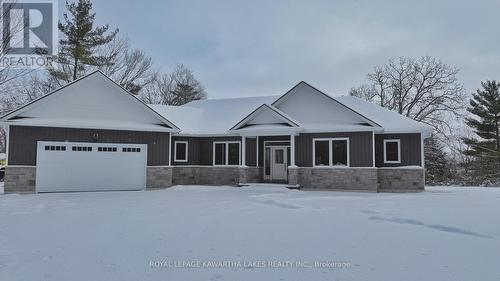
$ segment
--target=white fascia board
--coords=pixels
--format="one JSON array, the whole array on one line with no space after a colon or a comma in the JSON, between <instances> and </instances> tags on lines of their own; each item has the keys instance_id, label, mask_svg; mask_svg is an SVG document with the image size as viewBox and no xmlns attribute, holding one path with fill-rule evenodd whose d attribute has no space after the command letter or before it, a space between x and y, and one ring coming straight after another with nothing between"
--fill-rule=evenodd
<instances>
[{"instance_id":1,"label":"white fascia board","mask_svg":"<svg viewBox=\"0 0 500 281\"><path fill-rule=\"evenodd\" d=\"M145 131L164 132L176 133L180 130L169 128L165 128L160 126L156 126L152 125L147 127L137 126L132 127L122 126L116 126L108 125L110 126L103 125L105 126L95 125L74 125L62 124L48 123L44 123L32 122L34 123L26 122L1 122L4 124L16 126L22 126L45 127L69 128L82 129L89 129L112 130L137 131Z\"/></svg>"},{"instance_id":2,"label":"white fascia board","mask_svg":"<svg viewBox=\"0 0 500 281\"><path fill-rule=\"evenodd\" d=\"M375 132L375 134L383 134L380 132L383 132L383 128L373 127L371 128L363 128L343 129L310 129L308 130L307 128L302 132L307 133L320 133L339 132Z\"/></svg>"},{"instance_id":3,"label":"white fascia board","mask_svg":"<svg viewBox=\"0 0 500 281\"><path fill-rule=\"evenodd\" d=\"M234 133L225 133L209 134L205 134L187 133L182 133L182 131L178 133L173 134L175 135L173 136L184 137L229 137L233 136L237 137L241 135L240 134Z\"/></svg>"},{"instance_id":4,"label":"white fascia board","mask_svg":"<svg viewBox=\"0 0 500 281\"><path fill-rule=\"evenodd\" d=\"M409 134L416 133L421 134L426 138L430 137L432 133L432 130L428 130L424 129L420 130L416 129L414 130L384 130L380 132L376 133L377 134Z\"/></svg>"},{"instance_id":5,"label":"white fascia board","mask_svg":"<svg viewBox=\"0 0 500 281\"><path fill-rule=\"evenodd\" d=\"M290 127L288 128L284 127L286 128L274 129L259 129L251 130L253 129L247 130L235 130L229 131L241 136L266 136L283 135L296 134L302 132L303 132L303 128L297 127Z\"/></svg>"}]
</instances>

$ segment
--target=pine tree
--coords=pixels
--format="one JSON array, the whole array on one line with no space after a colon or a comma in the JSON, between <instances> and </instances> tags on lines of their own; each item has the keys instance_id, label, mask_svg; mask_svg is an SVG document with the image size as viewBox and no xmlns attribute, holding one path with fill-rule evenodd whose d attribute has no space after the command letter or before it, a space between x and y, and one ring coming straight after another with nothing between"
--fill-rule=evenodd
<instances>
[{"instance_id":1,"label":"pine tree","mask_svg":"<svg viewBox=\"0 0 500 281\"><path fill-rule=\"evenodd\" d=\"M48 73L54 78L69 82L78 78L80 73L85 73L85 66L92 66L97 67L101 66L112 65L116 55L109 56L95 55L95 49L110 42L118 32L118 28L108 33L109 29L109 25L99 26L94 26L95 13L92 13L92 4L90 0L80 0L76 3L70 3L66 2L66 8L70 13L63 13L64 23L60 22L58 26L59 30L64 36L60 41L60 50L56 60L60 69L50 68Z\"/></svg>"},{"instance_id":2,"label":"pine tree","mask_svg":"<svg viewBox=\"0 0 500 281\"><path fill-rule=\"evenodd\" d=\"M465 138L464 142L473 148L467 154L477 157L481 163L488 163L481 166L481 173L488 178L493 177L499 178L500 164L500 83L495 80L491 81L481 82L482 89L478 89L470 101L470 105L467 109L473 116L470 118L466 118L466 124L471 127L479 138Z\"/></svg>"},{"instance_id":3,"label":"pine tree","mask_svg":"<svg viewBox=\"0 0 500 281\"><path fill-rule=\"evenodd\" d=\"M444 150L442 143L437 140L435 136L432 136L426 140L424 153L425 153L426 180L426 182L431 183L443 183L448 179L449 175L448 170L449 172L448 161L447 163L448 156Z\"/></svg>"}]
</instances>

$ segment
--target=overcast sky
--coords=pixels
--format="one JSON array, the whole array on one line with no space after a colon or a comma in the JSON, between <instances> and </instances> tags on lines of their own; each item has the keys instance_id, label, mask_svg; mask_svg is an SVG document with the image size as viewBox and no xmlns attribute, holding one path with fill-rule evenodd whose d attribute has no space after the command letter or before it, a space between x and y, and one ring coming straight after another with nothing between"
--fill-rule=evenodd
<instances>
[{"instance_id":1,"label":"overcast sky","mask_svg":"<svg viewBox=\"0 0 500 281\"><path fill-rule=\"evenodd\" d=\"M129 37L133 46L144 50L153 58L157 68L168 72L177 63L183 63L193 70L196 76L205 86L210 98L260 95L281 94L302 80L306 81L332 95L347 95L349 88L366 82L366 75L377 65L386 63L389 58L404 56L418 57L428 55L440 58L446 63L458 67L461 71L459 76L469 92L479 87L480 81L487 79L500 79L500 25L499 21L500 1L459 1L455 0L437 1L370 1L366 0L324 1L235 1L164 1L93 0L97 21L120 28L120 33Z\"/></svg>"}]
</instances>

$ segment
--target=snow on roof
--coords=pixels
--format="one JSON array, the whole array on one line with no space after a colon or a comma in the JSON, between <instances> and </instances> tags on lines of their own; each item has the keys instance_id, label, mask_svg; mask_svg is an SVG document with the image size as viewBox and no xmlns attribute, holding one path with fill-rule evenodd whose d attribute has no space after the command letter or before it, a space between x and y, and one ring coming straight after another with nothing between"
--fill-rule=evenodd
<instances>
[{"instance_id":1,"label":"snow on roof","mask_svg":"<svg viewBox=\"0 0 500 281\"><path fill-rule=\"evenodd\" d=\"M155 111L181 128L180 134L189 135L220 135L227 134L232 127L258 108L264 104L270 105L281 96L258 96L252 97L198 100L181 106L149 105ZM300 128L309 132L369 131L389 133L400 133L417 132L430 133L432 129L426 125L403 116L399 114L358 98L349 96L332 97L332 98L378 124L383 128L375 127L359 124L344 124L320 123L302 123ZM244 129L237 129L241 132L248 132L260 130L269 131L273 129L283 129L283 126L269 125L261 125L257 126L251 126Z\"/></svg>"},{"instance_id":2,"label":"snow on roof","mask_svg":"<svg viewBox=\"0 0 500 281\"><path fill-rule=\"evenodd\" d=\"M214 135L227 134L229 129L257 108L263 104L270 104L280 96L259 96L255 97L230 98L220 99L196 100L182 106L148 105L153 109L166 118L181 128L181 134L206 135Z\"/></svg>"},{"instance_id":3,"label":"snow on roof","mask_svg":"<svg viewBox=\"0 0 500 281\"><path fill-rule=\"evenodd\" d=\"M339 97L333 97L338 101L380 125L380 126L384 128L384 133L394 133L417 132L421 132L430 134L432 131L432 127L401 115L396 112L387 109L370 102L368 102L359 98L351 96L341 96Z\"/></svg>"}]
</instances>

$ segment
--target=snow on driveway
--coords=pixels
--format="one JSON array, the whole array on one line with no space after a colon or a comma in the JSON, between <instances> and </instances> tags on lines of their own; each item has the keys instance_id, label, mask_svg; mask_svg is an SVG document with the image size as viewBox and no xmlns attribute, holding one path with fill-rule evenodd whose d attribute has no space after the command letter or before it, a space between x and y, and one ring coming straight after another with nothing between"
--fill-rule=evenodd
<instances>
[{"instance_id":1,"label":"snow on driveway","mask_svg":"<svg viewBox=\"0 0 500 281\"><path fill-rule=\"evenodd\" d=\"M391 194L298 191L266 186L241 188L184 186L159 191L137 192L65 193L60 194L0 195L0 280L295 280L500 280L500 188L429 188L425 193Z\"/></svg>"}]
</instances>

